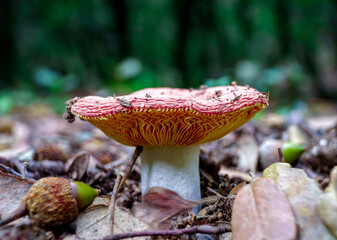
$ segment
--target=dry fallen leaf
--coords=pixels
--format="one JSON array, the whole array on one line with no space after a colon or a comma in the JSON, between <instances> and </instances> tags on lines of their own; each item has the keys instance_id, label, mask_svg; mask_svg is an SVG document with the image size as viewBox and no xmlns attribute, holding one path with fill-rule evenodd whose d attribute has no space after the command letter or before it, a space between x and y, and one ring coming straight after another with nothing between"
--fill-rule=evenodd
<instances>
[{"instance_id":1,"label":"dry fallen leaf","mask_svg":"<svg viewBox=\"0 0 337 240\"><path fill-rule=\"evenodd\" d=\"M230 179L234 178L238 178L243 180L247 182L249 182L251 181L251 177L248 173L240 171L240 170L233 169L227 168L226 167L222 165L218 173L219 176L224 176L228 175Z\"/></svg>"},{"instance_id":2,"label":"dry fallen leaf","mask_svg":"<svg viewBox=\"0 0 337 240\"><path fill-rule=\"evenodd\" d=\"M65 170L70 177L74 180L81 180L88 168L90 160L90 154L87 152L81 152L68 159L68 160L65 165Z\"/></svg>"},{"instance_id":3,"label":"dry fallen leaf","mask_svg":"<svg viewBox=\"0 0 337 240\"><path fill-rule=\"evenodd\" d=\"M330 179L330 183L326 190L326 193L322 194L319 198L318 203L318 209L319 215L325 225L336 238L337 238L337 188L337 166L335 166L331 172Z\"/></svg>"},{"instance_id":4,"label":"dry fallen leaf","mask_svg":"<svg viewBox=\"0 0 337 240\"><path fill-rule=\"evenodd\" d=\"M237 167L239 170L246 171L250 170L251 171L256 172L257 165L258 161L258 155L259 157L258 150L258 146L256 140L251 136L247 135L243 135L237 142L237 149L236 153L237 153L239 158Z\"/></svg>"},{"instance_id":5,"label":"dry fallen leaf","mask_svg":"<svg viewBox=\"0 0 337 240\"><path fill-rule=\"evenodd\" d=\"M169 227L171 218L181 213L181 212L191 210L197 203L183 199L183 198L173 191L164 188L158 187L153 187L142 197L142 203L138 204L134 209L134 213L136 217L143 220L153 228L167 229Z\"/></svg>"},{"instance_id":6,"label":"dry fallen leaf","mask_svg":"<svg viewBox=\"0 0 337 240\"><path fill-rule=\"evenodd\" d=\"M237 195L237 194L240 190L242 187L246 186L247 182L246 184L246 181L243 181L241 182L231 189L231 190L228 195L228 196Z\"/></svg>"},{"instance_id":7,"label":"dry fallen leaf","mask_svg":"<svg viewBox=\"0 0 337 240\"><path fill-rule=\"evenodd\" d=\"M25 196L32 185L34 183L27 180L8 174L0 172L0 214L2 217L6 217L14 210L18 207L21 201ZM21 219L16 220L14 223L18 223L23 221L22 217Z\"/></svg>"},{"instance_id":8,"label":"dry fallen leaf","mask_svg":"<svg viewBox=\"0 0 337 240\"><path fill-rule=\"evenodd\" d=\"M238 193L234 201L231 224L232 228L233 240L239 240L254 239L252 240L266 239L270 240L277 239L283 240L290 239L296 239L296 224L293 212L286 196L279 186L275 183L268 179L259 178L255 181L241 188Z\"/></svg>"},{"instance_id":9,"label":"dry fallen leaf","mask_svg":"<svg viewBox=\"0 0 337 240\"><path fill-rule=\"evenodd\" d=\"M296 217L296 222L298 226L299 236L299 240L307 240L318 239L331 240L335 239L323 223L318 213L317 207L319 198L323 193L318 186L314 179L310 178L303 169L292 168L290 164L286 163L279 163L281 162L273 164L263 171L263 177L270 179L279 184L279 185L285 193L291 205Z\"/></svg>"},{"instance_id":10,"label":"dry fallen leaf","mask_svg":"<svg viewBox=\"0 0 337 240\"><path fill-rule=\"evenodd\" d=\"M108 209L110 199L107 198L97 197L94 202L92 207L87 210L79 215L79 217L75 220L76 228L76 233L77 237L84 240L88 239L89 240L100 239L110 234L110 230L109 221L110 213ZM149 228L147 225L136 218L128 211L116 205L114 217L115 219L114 224L114 233L122 233L145 230Z\"/></svg>"},{"instance_id":11,"label":"dry fallen leaf","mask_svg":"<svg viewBox=\"0 0 337 240\"><path fill-rule=\"evenodd\" d=\"M336 239L337 237L337 199L333 192L323 193L319 198L318 203L318 212L321 219L325 225L330 231L334 236Z\"/></svg>"},{"instance_id":12,"label":"dry fallen leaf","mask_svg":"<svg viewBox=\"0 0 337 240\"><path fill-rule=\"evenodd\" d=\"M51 238L51 234L49 234L44 230L32 224L26 223L20 223L16 224L12 224L2 227L1 226L0 235L0 239L3 240L50 240Z\"/></svg>"}]
</instances>

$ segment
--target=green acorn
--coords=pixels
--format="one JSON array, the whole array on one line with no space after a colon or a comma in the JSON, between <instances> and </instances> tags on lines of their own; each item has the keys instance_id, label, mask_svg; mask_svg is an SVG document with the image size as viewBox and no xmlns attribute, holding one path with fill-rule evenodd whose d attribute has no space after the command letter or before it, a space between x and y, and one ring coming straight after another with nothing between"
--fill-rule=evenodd
<instances>
[{"instance_id":1,"label":"green acorn","mask_svg":"<svg viewBox=\"0 0 337 240\"><path fill-rule=\"evenodd\" d=\"M299 144L297 144L290 142L284 142L282 148L284 162L286 162L292 165L293 165L296 163L300 156L305 150L303 146Z\"/></svg>"},{"instance_id":2,"label":"green acorn","mask_svg":"<svg viewBox=\"0 0 337 240\"><path fill-rule=\"evenodd\" d=\"M59 177L47 177L39 180L32 186L18 208L7 218L0 221L0 227L23 216L28 215L32 222L34 224L44 229L52 229L56 227L70 222L76 219L80 212L90 205L91 205L93 201L98 195L98 191L83 183Z\"/></svg>"}]
</instances>

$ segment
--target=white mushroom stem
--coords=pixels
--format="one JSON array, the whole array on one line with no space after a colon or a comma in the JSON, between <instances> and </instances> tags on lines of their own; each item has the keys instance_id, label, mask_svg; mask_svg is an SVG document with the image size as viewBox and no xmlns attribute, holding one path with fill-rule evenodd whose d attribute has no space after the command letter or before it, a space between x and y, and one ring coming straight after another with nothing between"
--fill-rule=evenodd
<instances>
[{"instance_id":1,"label":"white mushroom stem","mask_svg":"<svg viewBox=\"0 0 337 240\"><path fill-rule=\"evenodd\" d=\"M200 189L199 162L199 157L200 145L191 145L193 146L175 147L144 147L141 157L141 186L143 196L149 189L149 188L157 186L172 190L178 194L183 198L191 201L200 200L201 196Z\"/></svg>"}]
</instances>

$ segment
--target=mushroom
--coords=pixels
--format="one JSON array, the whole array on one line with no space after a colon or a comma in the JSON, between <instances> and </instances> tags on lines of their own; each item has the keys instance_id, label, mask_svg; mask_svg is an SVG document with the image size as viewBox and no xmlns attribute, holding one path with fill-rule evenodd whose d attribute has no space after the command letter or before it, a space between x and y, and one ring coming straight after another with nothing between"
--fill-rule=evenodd
<instances>
[{"instance_id":1,"label":"mushroom","mask_svg":"<svg viewBox=\"0 0 337 240\"><path fill-rule=\"evenodd\" d=\"M200 199L199 160L200 144L218 139L244 124L258 112L268 106L268 95L247 86L239 86L235 85L198 89L200 90L167 88L150 88L141 90L129 95L103 98L96 96L88 96L77 100L70 108L71 113L91 123L103 131L106 135L123 144L131 146L141 145L144 149L141 155L141 187L143 196L151 187L157 186L173 190L185 199L193 201Z\"/></svg>"}]
</instances>

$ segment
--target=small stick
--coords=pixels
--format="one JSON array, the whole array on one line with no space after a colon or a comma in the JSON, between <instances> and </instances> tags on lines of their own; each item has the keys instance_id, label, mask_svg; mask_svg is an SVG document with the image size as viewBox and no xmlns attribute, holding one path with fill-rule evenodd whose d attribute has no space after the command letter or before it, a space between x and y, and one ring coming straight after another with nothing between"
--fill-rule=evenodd
<instances>
[{"instance_id":1,"label":"small stick","mask_svg":"<svg viewBox=\"0 0 337 240\"><path fill-rule=\"evenodd\" d=\"M121 182L121 175L119 174L116 179L115 183L111 197L109 208L110 216L109 220L110 222L110 233L113 234L114 226L114 219L115 207L118 191L119 186Z\"/></svg>"},{"instance_id":2,"label":"small stick","mask_svg":"<svg viewBox=\"0 0 337 240\"><path fill-rule=\"evenodd\" d=\"M28 211L25 205L24 204L20 204L18 208L11 213L9 214L11 215L6 218L2 219L0 217L0 227L5 225L15 220L25 216L28 215Z\"/></svg>"},{"instance_id":3,"label":"small stick","mask_svg":"<svg viewBox=\"0 0 337 240\"><path fill-rule=\"evenodd\" d=\"M221 198L225 198L226 197L222 195L209 187L207 187L207 190L219 197Z\"/></svg>"},{"instance_id":4,"label":"small stick","mask_svg":"<svg viewBox=\"0 0 337 240\"><path fill-rule=\"evenodd\" d=\"M127 168L125 171L124 175L118 174L117 178L116 179L113 191L111 197L111 199L109 207L109 212L111 213L109 221L110 221L110 230L111 234L113 233L114 223L114 219L115 207L117 196L127 177L131 171L138 157L141 153L143 149L143 147L139 145L138 145L135 150L132 157L128 163Z\"/></svg>"},{"instance_id":5,"label":"small stick","mask_svg":"<svg viewBox=\"0 0 337 240\"><path fill-rule=\"evenodd\" d=\"M22 166L21 173L22 171L22 179L25 179L26 177L26 169L28 168L29 164L28 162L24 162Z\"/></svg>"},{"instance_id":6,"label":"small stick","mask_svg":"<svg viewBox=\"0 0 337 240\"><path fill-rule=\"evenodd\" d=\"M197 233L210 234L220 234L231 231L231 229L230 225L224 225L226 226L218 227L212 227L206 228L202 226L193 227L189 228L172 230L148 230L136 232L113 234L109 236L104 237L103 240L114 240L128 238L146 236L179 236L183 234L193 234Z\"/></svg>"},{"instance_id":7,"label":"small stick","mask_svg":"<svg viewBox=\"0 0 337 240\"><path fill-rule=\"evenodd\" d=\"M251 182L249 183L253 184L255 182L256 178L256 176L254 172L253 171L249 171L249 173L248 173L251 178Z\"/></svg>"},{"instance_id":8,"label":"small stick","mask_svg":"<svg viewBox=\"0 0 337 240\"><path fill-rule=\"evenodd\" d=\"M21 174L17 172L13 169L2 164L0 164L0 171L6 173L13 175L20 178L24 179L33 183L37 181L36 180L31 178L26 177Z\"/></svg>"},{"instance_id":9,"label":"small stick","mask_svg":"<svg viewBox=\"0 0 337 240\"><path fill-rule=\"evenodd\" d=\"M278 150L279 160L280 162L284 162L283 157L283 153L281 148L279 146Z\"/></svg>"},{"instance_id":10,"label":"small stick","mask_svg":"<svg viewBox=\"0 0 337 240\"><path fill-rule=\"evenodd\" d=\"M0 170L2 170L2 172L6 172L13 175L21 178L22 176L21 174L17 172L13 169L2 164L0 164Z\"/></svg>"},{"instance_id":11,"label":"small stick","mask_svg":"<svg viewBox=\"0 0 337 240\"><path fill-rule=\"evenodd\" d=\"M126 179L131 171L134 165L135 164L138 157L141 153L143 151L143 147L139 145L136 146L138 147L136 147L132 157L128 163L127 168L123 176L119 186L118 187L117 194L120 190L120 189L126 180Z\"/></svg>"}]
</instances>

